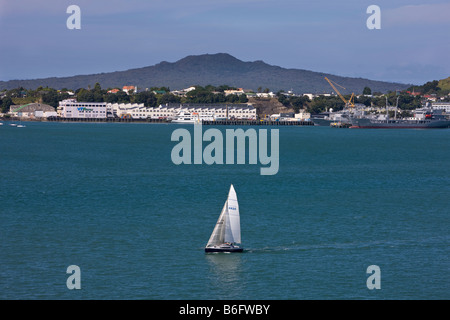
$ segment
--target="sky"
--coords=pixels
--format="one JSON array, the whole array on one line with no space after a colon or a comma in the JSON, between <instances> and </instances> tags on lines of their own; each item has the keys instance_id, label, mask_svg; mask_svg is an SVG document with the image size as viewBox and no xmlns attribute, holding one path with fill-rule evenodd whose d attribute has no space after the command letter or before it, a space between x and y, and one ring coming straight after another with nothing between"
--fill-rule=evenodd
<instances>
[{"instance_id":1,"label":"sky","mask_svg":"<svg viewBox=\"0 0 450 320\"><path fill-rule=\"evenodd\" d=\"M411 84L422 84L428 81L450 77L450 1L386 0L314 0L126 0L0 0L0 80L47 78L117 71L154 65L162 61L174 62L189 55L228 53L243 61L260 61L286 68L302 69L339 75ZM68 29L66 23L72 14L66 11L70 5L76 5L81 9L80 29ZM380 29L368 29L367 20L371 20L372 12L366 13L370 4L380 7Z\"/></svg>"}]
</instances>

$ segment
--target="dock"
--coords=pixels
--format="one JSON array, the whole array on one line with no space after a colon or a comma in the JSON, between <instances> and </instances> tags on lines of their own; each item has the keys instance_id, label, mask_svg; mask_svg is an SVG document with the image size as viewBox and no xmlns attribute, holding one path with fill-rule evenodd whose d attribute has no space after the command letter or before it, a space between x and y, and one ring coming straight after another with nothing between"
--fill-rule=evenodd
<instances>
[{"instance_id":1,"label":"dock","mask_svg":"<svg viewBox=\"0 0 450 320\"><path fill-rule=\"evenodd\" d=\"M202 125L235 125L256 126L312 126L315 124L311 121L279 121L259 120L217 120L213 121L202 121Z\"/></svg>"},{"instance_id":2,"label":"dock","mask_svg":"<svg viewBox=\"0 0 450 320\"><path fill-rule=\"evenodd\" d=\"M131 123L169 123L171 122L165 119L149 119L151 118L144 119L122 118L64 118L60 117L56 118L57 117L53 118L49 118L45 120L41 120L43 121L54 122L97 122L99 123L104 122L102 123L106 122Z\"/></svg>"},{"instance_id":3,"label":"dock","mask_svg":"<svg viewBox=\"0 0 450 320\"><path fill-rule=\"evenodd\" d=\"M110 123L171 123L171 121L166 119L153 119L149 118L145 119L121 118L68 118L56 117L46 118L22 119L14 117L7 120L15 120L45 122L69 122ZM229 126L312 126L315 124L311 121L281 121L259 120L215 120L213 121L202 121L202 125Z\"/></svg>"}]
</instances>

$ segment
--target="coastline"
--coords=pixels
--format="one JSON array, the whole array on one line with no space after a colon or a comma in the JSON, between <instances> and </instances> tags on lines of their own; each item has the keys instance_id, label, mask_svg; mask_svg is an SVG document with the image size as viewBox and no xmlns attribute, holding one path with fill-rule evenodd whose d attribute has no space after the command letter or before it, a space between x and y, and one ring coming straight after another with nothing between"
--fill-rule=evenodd
<instances>
[{"instance_id":1,"label":"coastline","mask_svg":"<svg viewBox=\"0 0 450 320\"><path fill-rule=\"evenodd\" d=\"M85 122L96 123L152 123L169 124L172 122L165 119L148 119L116 118L54 118L46 119L48 118L39 119L21 118L15 117L13 118L0 118L1 121L9 122L12 121L35 122L55 122L76 123L80 122L85 123ZM214 121L203 121L202 125L234 125L257 126L312 126L315 124L311 121L289 121L245 120L218 120Z\"/></svg>"}]
</instances>

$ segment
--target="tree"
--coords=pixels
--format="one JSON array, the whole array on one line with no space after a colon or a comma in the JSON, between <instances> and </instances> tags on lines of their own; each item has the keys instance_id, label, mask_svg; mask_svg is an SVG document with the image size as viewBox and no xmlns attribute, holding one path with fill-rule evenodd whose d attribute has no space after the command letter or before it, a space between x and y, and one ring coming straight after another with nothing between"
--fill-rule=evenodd
<instances>
[{"instance_id":1,"label":"tree","mask_svg":"<svg viewBox=\"0 0 450 320\"><path fill-rule=\"evenodd\" d=\"M57 107L60 100L59 98L60 98L56 90L53 89L46 92L42 95L42 102L56 108Z\"/></svg>"},{"instance_id":2,"label":"tree","mask_svg":"<svg viewBox=\"0 0 450 320\"><path fill-rule=\"evenodd\" d=\"M245 94L241 94L239 97L239 102L242 103L247 103L248 101L248 99L246 95Z\"/></svg>"},{"instance_id":3,"label":"tree","mask_svg":"<svg viewBox=\"0 0 450 320\"><path fill-rule=\"evenodd\" d=\"M158 98L158 100L157 105L161 105L169 103L179 103L181 99L178 97L170 93L166 93Z\"/></svg>"},{"instance_id":4,"label":"tree","mask_svg":"<svg viewBox=\"0 0 450 320\"><path fill-rule=\"evenodd\" d=\"M10 106L14 104L11 98L12 97L6 97L1 100L0 101L1 112L3 113L7 113L9 110Z\"/></svg>"},{"instance_id":5,"label":"tree","mask_svg":"<svg viewBox=\"0 0 450 320\"><path fill-rule=\"evenodd\" d=\"M146 107L156 107L157 105L157 99L154 93L149 91L143 91L145 92L140 92L134 96L134 102L139 104L143 103Z\"/></svg>"},{"instance_id":6,"label":"tree","mask_svg":"<svg viewBox=\"0 0 450 320\"><path fill-rule=\"evenodd\" d=\"M118 96L116 94L112 93L108 93L104 95L104 101L108 103L117 103L118 101Z\"/></svg>"},{"instance_id":7,"label":"tree","mask_svg":"<svg viewBox=\"0 0 450 320\"><path fill-rule=\"evenodd\" d=\"M295 112L298 113L300 109L304 109L303 108L308 105L306 104L311 101L310 100L308 96L303 96L299 97L292 97L290 100L290 102L293 107Z\"/></svg>"},{"instance_id":8,"label":"tree","mask_svg":"<svg viewBox=\"0 0 450 320\"><path fill-rule=\"evenodd\" d=\"M282 106L289 107L290 105L290 99L285 96L284 94L280 94L278 98L278 101L282 104L284 105Z\"/></svg>"},{"instance_id":9,"label":"tree","mask_svg":"<svg viewBox=\"0 0 450 320\"><path fill-rule=\"evenodd\" d=\"M372 93L370 88L366 86L363 90L363 95L371 95L371 93Z\"/></svg>"},{"instance_id":10,"label":"tree","mask_svg":"<svg viewBox=\"0 0 450 320\"><path fill-rule=\"evenodd\" d=\"M314 114L322 112L330 109L331 108L335 111L341 110L343 109L345 105L343 101L338 97L334 96L319 96L314 99L311 104L309 104L307 109L310 113Z\"/></svg>"},{"instance_id":11,"label":"tree","mask_svg":"<svg viewBox=\"0 0 450 320\"><path fill-rule=\"evenodd\" d=\"M125 92L121 90L114 94L117 96L117 103L130 103L130 96Z\"/></svg>"},{"instance_id":12,"label":"tree","mask_svg":"<svg viewBox=\"0 0 450 320\"><path fill-rule=\"evenodd\" d=\"M77 93L77 100L80 102L95 102L94 99L94 94L91 90L87 90L83 88Z\"/></svg>"}]
</instances>

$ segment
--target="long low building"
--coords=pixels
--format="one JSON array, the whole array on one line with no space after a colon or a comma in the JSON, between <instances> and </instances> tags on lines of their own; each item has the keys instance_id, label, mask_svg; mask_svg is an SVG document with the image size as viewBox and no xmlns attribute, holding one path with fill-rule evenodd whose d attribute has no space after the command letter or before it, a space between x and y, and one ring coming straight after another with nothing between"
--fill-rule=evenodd
<instances>
[{"instance_id":1,"label":"long low building","mask_svg":"<svg viewBox=\"0 0 450 320\"><path fill-rule=\"evenodd\" d=\"M46 104L36 103L30 103L23 105L11 105L10 108L9 114L14 117L29 118L39 118L52 116L56 116L55 108L51 106Z\"/></svg>"},{"instance_id":2,"label":"long low building","mask_svg":"<svg viewBox=\"0 0 450 320\"><path fill-rule=\"evenodd\" d=\"M164 105L162 105L152 110L154 118L163 117L171 113L173 117L181 113L196 113L201 116L204 115L213 115L217 119L256 119L256 109L250 104L188 104L171 103Z\"/></svg>"},{"instance_id":3,"label":"long low building","mask_svg":"<svg viewBox=\"0 0 450 320\"><path fill-rule=\"evenodd\" d=\"M124 118L145 119L149 118L154 119L172 119L183 113L195 113L200 115L214 115L215 118L220 119L256 119L256 110L252 105L246 104L190 104L168 103L170 104L161 105L157 107L146 107L142 104L113 104L109 105L115 117Z\"/></svg>"},{"instance_id":4,"label":"long low building","mask_svg":"<svg viewBox=\"0 0 450 320\"><path fill-rule=\"evenodd\" d=\"M175 119L179 114L186 113L195 113L200 115L212 115L217 119L256 119L256 109L250 104L189 104L171 103L154 107L146 107L142 104L107 103L79 102L73 99L60 101L58 109L58 116L65 118L104 118L111 117L141 119Z\"/></svg>"}]
</instances>

